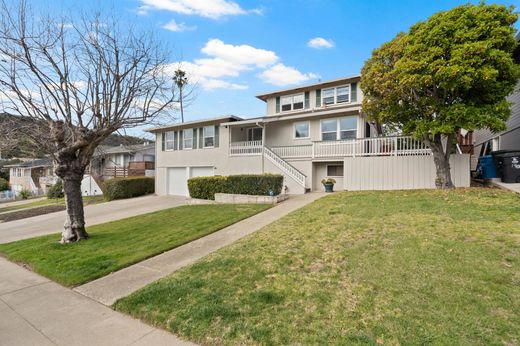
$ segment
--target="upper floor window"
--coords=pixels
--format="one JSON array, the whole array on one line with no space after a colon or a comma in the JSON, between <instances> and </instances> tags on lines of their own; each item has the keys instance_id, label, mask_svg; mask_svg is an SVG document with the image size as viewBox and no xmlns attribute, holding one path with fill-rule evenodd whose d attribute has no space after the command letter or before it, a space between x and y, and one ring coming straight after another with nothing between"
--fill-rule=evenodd
<instances>
[{"instance_id":1,"label":"upper floor window","mask_svg":"<svg viewBox=\"0 0 520 346\"><path fill-rule=\"evenodd\" d=\"M357 136L357 117L344 117L340 118L323 120L321 122L321 139L325 141L330 140L338 140L355 139Z\"/></svg>"},{"instance_id":2,"label":"upper floor window","mask_svg":"<svg viewBox=\"0 0 520 346\"><path fill-rule=\"evenodd\" d=\"M203 143L205 148L212 147L216 146L215 145L215 126L207 126L203 128Z\"/></svg>"},{"instance_id":3,"label":"upper floor window","mask_svg":"<svg viewBox=\"0 0 520 346\"><path fill-rule=\"evenodd\" d=\"M294 138L297 139L301 139L310 138L310 123L308 122L300 122L294 124Z\"/></svg>"},{"instance_id":4,"label":"upper floor window","mask_svg":"<svg viewBox=\"0 0 520 346\"><path fill-rule=\"evenodd\" d=\"M344 86L340 86L333 88L322 89L322 105L328 105L342 103L346 103L350 102L350 85L346 85Z\"/></svg>"},{"instance_id":5,"label":"upper floor window","mask_svg":"<svg viewBox=\"0 0 520 346\"><path fill-rule=\"evenodd\" d=\"M186 149L192 149L193 147L193 129L186 129L184 130L183 131L183 148Z\"/></svg>"},{"instance_id":6,"label":"upper floor window","mask_svg":"<svg viewBox=\"0 0 520 346\"><path fill-rule=\"evenodd\" d=\"M303 109L305 100L304 93L300 93L302 94L298 94L287 96L283 96L280 101L281 105L281 111L287 111Z\"/></svg>"},{"instance_id":7,"label":"upper floor window","mask_svg":"<svg viewBox=\"0 0 520 346\"><path fill-rule=\"evenodd\" d=\"M173 131L168 131L170 132L166 132L165 137L165 148L167 151L170 150L174 150L175 142L175 136Z\"/></svg>"}]
</instances>

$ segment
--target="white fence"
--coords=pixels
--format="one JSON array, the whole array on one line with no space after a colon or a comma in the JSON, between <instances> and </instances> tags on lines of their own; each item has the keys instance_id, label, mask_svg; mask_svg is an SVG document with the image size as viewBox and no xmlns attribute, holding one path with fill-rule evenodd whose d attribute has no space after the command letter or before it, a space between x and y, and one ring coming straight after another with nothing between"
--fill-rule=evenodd
<instances>
[{"instance_id":1,"label":"white fence","mask_svg":"<svg viewBox=\"0 0 520 346\"><path fill-rule=\"evenodd\" d=\"M240 142L230 142L230 156L244 156L261 155L263 150L262 141L244 141Z\"/></svg>"},{"instance_id":2,"label":"white fence","mask_svg":"<svg viewBox=\"0 0 520 346\"><path fill-rule=\"evenodd\" d=\"M347 190L386 190L435 188L436 173L432 155L426 156L400 156L378 157L351 157L345 158L344 165L344 188ZM469 168L470 155L466 154L460 154L458 155L451 155L450 159L451 173L453 182L456 187L470 187L470 166Z\"/></svg>"}]
</instances>

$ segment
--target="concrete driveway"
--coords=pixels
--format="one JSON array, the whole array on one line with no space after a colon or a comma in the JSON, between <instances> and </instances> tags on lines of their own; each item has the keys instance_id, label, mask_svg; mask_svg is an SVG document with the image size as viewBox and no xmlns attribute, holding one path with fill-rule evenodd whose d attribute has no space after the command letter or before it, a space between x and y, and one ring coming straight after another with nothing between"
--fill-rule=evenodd
<instances>
[{"instance_id":1,"label":"concrete driveway","mask_svg":"<svg viewBox=\"0 0 520 346\"><path fill-rule=\"evenodd\" d=\"M178 196L146 196L109 202L86 206L85 209L85 218L87 226L103 223L160 210L180 206L186 204L186 198ZM64 224L66 211L58 212L4 223L0 223L0 244L33 237L41 235L61 232Z\"/></svg>"}]
</instances>

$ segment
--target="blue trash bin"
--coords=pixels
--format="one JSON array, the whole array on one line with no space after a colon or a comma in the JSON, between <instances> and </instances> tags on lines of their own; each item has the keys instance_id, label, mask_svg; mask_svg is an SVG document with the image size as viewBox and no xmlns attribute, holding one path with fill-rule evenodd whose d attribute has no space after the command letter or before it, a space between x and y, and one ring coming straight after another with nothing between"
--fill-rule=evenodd
<instances>
[{"instance_id":1,"label":"blue trash bin","mask_svg":"<svg viewBox=\"0 0 520 346\"><path fill-rule=\"evenodd\" d=\"M479 157L477 169L481 176L481 178L486 179L497 178L498 176L496 167L494 159L492 155L485 155L487 156L483 156Z\"/></svg>"}]
</instances>

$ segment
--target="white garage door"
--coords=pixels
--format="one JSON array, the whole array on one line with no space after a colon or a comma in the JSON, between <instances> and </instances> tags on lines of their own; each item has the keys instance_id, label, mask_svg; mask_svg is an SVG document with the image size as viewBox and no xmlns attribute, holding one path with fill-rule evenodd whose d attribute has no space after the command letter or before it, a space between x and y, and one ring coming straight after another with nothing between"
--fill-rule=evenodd
<instances>
[{"instance_id":1,"label":"white garage door","mask_svg":"<svg viewBox=\"0 0 520 346\"><path fill-rule=\"evenodd\" d=\"M214 174L214 170L213 167L192 167L191 170L191 177L211 176L215 175Z\"/></svg>"},{"instance_id":2,"label":"white garage door","mask_svg":"<svg viewBox=\"0 0 520 346\"><path fill-rule=\"evenodd\" d=\"M178 167L174 168L168 168L168 194L171 195L188 196L187 181L187 172L186 167Z\"/></svg>"},{"instance_id":3,"label":"white garage door","mask_svg":"<svg viewBox=\"0 0 520 346\"><path fill-rule=\"evenodd\" d=\"M168 194L171 195L188 196L187 177L187 171L186 167L177 167L173 168L168 168ZM190 177L210 176L214 176L214 171L213 167L190 167Z\"/></svg>"}]
</instances>

